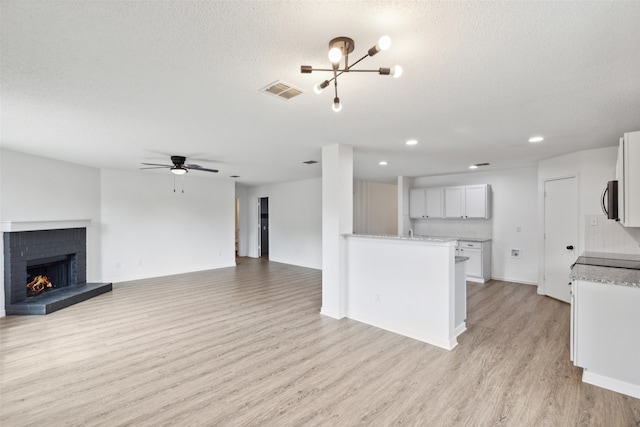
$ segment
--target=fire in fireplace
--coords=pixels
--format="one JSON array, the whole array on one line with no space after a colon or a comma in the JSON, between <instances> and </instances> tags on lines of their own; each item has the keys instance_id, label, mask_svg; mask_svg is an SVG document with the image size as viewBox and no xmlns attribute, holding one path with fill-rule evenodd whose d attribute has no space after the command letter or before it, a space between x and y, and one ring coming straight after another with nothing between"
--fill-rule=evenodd
<instances>
[{"instance_id":1,"label":"fire in fireplace","mask_svg":"<svg viewBox=\"0 0 640 427\"><path fill-rule=\"evenodd\" d=\"M27 297L35 296L47 291L72 285L71 280L70 270L75 254L71 254L35 260L27 263Z\"/></svg>"}]
</instances>

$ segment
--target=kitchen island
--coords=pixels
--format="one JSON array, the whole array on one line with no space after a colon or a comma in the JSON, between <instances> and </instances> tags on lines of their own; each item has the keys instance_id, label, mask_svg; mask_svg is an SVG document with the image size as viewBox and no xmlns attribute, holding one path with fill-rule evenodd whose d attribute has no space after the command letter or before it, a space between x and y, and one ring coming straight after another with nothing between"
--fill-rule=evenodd
<instances>
[{"instance_id":1,"label":"kitchen island","mask_svg":"<svg viewBox=\"0 0 640 427\"><path fill-rule=\"evenodd\" d=\"M345 236L347 249L346 265L347 301L347 317L449 350L457 346L457 336L466 330L466 285L464 268L466 257L455 257L456 239L444 237L377 235L364 235L350 234Z\"/></svg>"}]
</instances>

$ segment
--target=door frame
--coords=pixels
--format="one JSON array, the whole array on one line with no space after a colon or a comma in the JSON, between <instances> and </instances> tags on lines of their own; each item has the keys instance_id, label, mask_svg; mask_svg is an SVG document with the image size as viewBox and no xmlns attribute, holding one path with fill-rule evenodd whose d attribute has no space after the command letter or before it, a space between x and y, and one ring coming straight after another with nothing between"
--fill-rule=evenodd
<instances>
[{"instance_id":1,"label":"door frame","mask_svg":"<svg viewBox=\"0 0 640 427\"><path fill-rule=\"evenodd\" d=\"M555 181L572 178L576 179L577 198L578 208L578 214L576 219L577 223L577 247L576 254L582 253L581 223L580 216L580 205L581 201L580 182L580 177L578 172L564 175L546 177L540 180L539 193L540 209L539 209L541 229L539 239L539 254L541 255L539 261L539 276L537 293L541 295L546 295L546 282L545 278L546 266L545 234L547 228L545 219L546 208L545 191L546 183L550 181Z\"/></svg>"}]
</instances>

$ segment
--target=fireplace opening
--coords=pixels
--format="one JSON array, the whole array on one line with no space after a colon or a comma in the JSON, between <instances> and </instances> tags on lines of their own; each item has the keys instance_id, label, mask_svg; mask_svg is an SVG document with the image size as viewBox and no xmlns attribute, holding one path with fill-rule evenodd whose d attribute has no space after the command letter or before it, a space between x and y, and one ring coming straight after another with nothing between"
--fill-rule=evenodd
<instances>
[{"instance_id":1,"label":"fireplace opening","mask_svg":"<svg viewBox=\"0 0 640 427\"><path fill-rule=\"evenodd\" d=\"M73 268L73 262L76 254L70 254L35 260L31 261L27 263L27 297L33 297L52 290L68 286L74 285Z\"/></svg>"}]
</instances>

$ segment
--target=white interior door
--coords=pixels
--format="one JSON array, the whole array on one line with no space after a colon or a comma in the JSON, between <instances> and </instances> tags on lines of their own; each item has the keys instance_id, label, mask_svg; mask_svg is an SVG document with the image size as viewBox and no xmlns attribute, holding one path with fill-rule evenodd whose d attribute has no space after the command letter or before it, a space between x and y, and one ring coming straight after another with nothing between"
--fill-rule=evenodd
<instances>
[{"instance_id":1,"label":"white interior door","mask_svg":"<svg viewBox=\"0 0 640 427\"><path fill-rule=\"evenodd\" d=\"M575 177L545 181L544 210L544 291L546 295L570 303L570 288L569 283L570 268L577 258L579 217L578 212L578 191L577 180Z\"/></svg>"}]
</instances>

